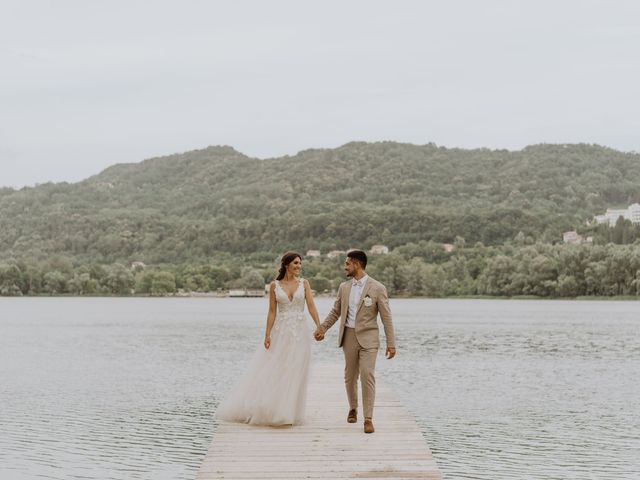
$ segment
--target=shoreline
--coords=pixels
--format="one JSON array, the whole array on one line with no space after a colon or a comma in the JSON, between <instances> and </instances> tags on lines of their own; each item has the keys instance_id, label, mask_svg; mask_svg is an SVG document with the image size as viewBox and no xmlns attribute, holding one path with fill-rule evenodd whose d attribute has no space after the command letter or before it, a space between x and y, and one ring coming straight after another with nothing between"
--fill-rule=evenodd
<instances>
[{"instance_id":1,"label":"shoreline","mask_svg":"<svg viewBox=\"0 0 640 480\"><path fill-rule=\"evenodd\" d=\"M640 295L588 296L566 297L547 297L528 295L504 296L478 295L442 296L437 297L421 296L409 296L400 295L390 297L391 300L398 299L418 299L441 300L541 300L556 301L560 300L569 301L636 301L640 300ZM218 295L203 293L192 295L156 295L142 294L120 295L99 294L81 295L65 294L47 295L43 294L33 295L0 295L0 298L151 298L160 299L173 298L196 299L246 299L250 298L257 299L266 299L268 296L247 296L237 297L226 295ZM313 298L334 298L334 295L320 294Z\"/></svg>"}]
</instances>

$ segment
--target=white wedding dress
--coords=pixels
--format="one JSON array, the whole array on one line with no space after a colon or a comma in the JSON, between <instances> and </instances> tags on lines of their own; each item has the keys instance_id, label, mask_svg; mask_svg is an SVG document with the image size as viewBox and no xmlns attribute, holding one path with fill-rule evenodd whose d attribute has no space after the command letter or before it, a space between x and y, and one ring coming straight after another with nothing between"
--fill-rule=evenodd
<instances>
[{"instance_id":1,"label":"white wedding dress","mask_svg":"<svg viewBox=\"0 0 640 480\"><path fill-rule=\"evenodd\" d=\"M305 300L303 280L299 279L299 284L291 300L276 279L275 295L277 302L277 314L271 333L271 345L267 351L261 343L251 360L246 372L219 406L215 416L220 420L258 425L297 425L303 423L304 417L311 357L312 334L306 322L304 312Z\"/></svg>"}]
</instances>

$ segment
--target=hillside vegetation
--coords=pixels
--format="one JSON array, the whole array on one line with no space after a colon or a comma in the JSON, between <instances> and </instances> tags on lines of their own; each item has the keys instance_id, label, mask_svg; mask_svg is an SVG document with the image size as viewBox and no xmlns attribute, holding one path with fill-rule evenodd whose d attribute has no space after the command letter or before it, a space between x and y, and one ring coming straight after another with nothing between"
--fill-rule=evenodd
<instances>
[{"instance_id":1,"label":"hillside vegetation","mask_svg":"<svg viewBox=\"0 0 640 480\"><path fill-rule=\"evenodd\" d=\"M55 254L82 261L106 263L141 261L152 264L205 262L214 256L274 255L285 250L367 248L379 242L394 247L418 241L451 242L462 236L468 245L480 242L486 245L499 245L519 234L546 244L561 240L561 231L575 228L586 230L585 221L608 207L640 201L640 155L592 145L538 145L515 151L481 149L471 150L382 142L378 143L351 143L335 149L307 150L292 156L262 160L248 157L228 147L216 147L147 160L140 163L114 165L95 176L77 183L52 183L19 190L0 188L0 258L43 258Z\"/></svg>"},{"instance_id":2,"label":"hillside vegetation","mask_svg":"<svg viewBox=\"0 0 640 480\"><path fill-rule=\"evenodd\" d=\"M303 151L294 156L263 160L250 158L228 147L216 147L129 164L115 165L80 183L45 184L19 191L0 187L0 295L88 295L171 294L179 290L204 292L232 288L262 288L273 276L278 257L284 250L331 249L364 248L380 243L390 246L391 254L372 256L368 271L386 284L391 295L430 296L484 295L557 297L639 295L640 287L640 227L620 219L614 228L587 226L587 220L613 206L625 206L640 199L640 156L591 145L537 145L515 152L485 149L465 150L384 142L372 144L352 143L336 149ZM340 258L323 258L304 259L304 275L318 292L334 290L344 278ZM562 245L561 232L575 229L594 238L593 244ZM454 243L454 251L446 252L441 243Z\"/></svg>"}]
</instances>

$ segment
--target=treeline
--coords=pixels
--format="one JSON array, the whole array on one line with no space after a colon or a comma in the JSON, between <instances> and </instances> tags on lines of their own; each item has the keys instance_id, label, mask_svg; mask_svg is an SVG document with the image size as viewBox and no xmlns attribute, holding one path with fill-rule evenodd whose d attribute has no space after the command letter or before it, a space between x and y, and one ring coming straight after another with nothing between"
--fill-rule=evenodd
<instances>
[{"instance_id":1,"label":"treeline","mask_svg":"<svg viewBox=\"0 0 640 480\"><path fill-rule=\"evenodd\" d=\"M475 295L556 297L640 295L640 243L625 245L573 245L533 243L525 236L517 236L515 240L501 246L486 246L480 243L470 246L459 236L452 252L446 252L440 243L422 241L398 247L389 254L372 256L367 271L386 285L392 296L471 296ZM96 264L84 265L63 257L55 257L45 261L27 259L13 260L0 265L0 295L132 295L167 295L182 291L206 292L234 288L260 288L273 279L278 258L273 257L267 262L254 259L252 263L229 257L198 265L129 266L122 264L100 265ZM303 275L317 292L330 293L344 280L341 258L328 259L324 257L303 259Z\"/></svg>"},{"instance_id":2,"label":"treeline","mask_svg":"<svg viewBox=\"0 0 640 480\"><path fill-rule=\"evenodd\" d=\"M612 227L606 224L593 226L583 229L584 235L592 235L596 243L603 244L611 243L624 245L634 243L638 240L640 240L640 225L634 224L630 221L623 218L619 217L615 225Z\"/></svg>"},{"instance_id":3,"label":"treeline","mask_svg":"<svg viewBox=\"0 0 640 480\"><path fill-rule=\"evenodd\" d=\"M511 243L496 247L477 245L470 248L463 247L444 258L427 243L403 246L377 262L371 271L393 291L400 294L437 297L477 295L559 297L631 295L640 295L640 244L624 245L580 245Z\"/></svg>"},{"instance_id":4,"label":"treeline","mask_svg":"<svg viewBox=\"0 0 640 480\"><path fill-rule=\"evenodd\" d=\"M264 273L255 269L246 267L239 269L230 263L226 265L206 265L174 267L170 265L150 267L130 266L118 263L108 265L92 264L75 264L68 258L55 256L45 261L38 261L31 259L23 259L0 264L0 295L7 296L38 295L106 295L114 296L141 295L170 295L179 291L194 292L207 292L237 288L263 289L265 282Z\"/></svg>"},{"instance_id":5,"label":"treeline","mask_svg":"<svg viewBox=\"0 0 640 480\"><path fill-rule=\"evenodd\" d=\"M435 146L382 142L378 143L351 143L335 149L307 150L292 156L263 160L248 157L228 147L216 147L147 160L136 164L114 165L98 175L78 183L45 184L19 190L0 188L0 262L16 258L31 258L42 261L59 254L77 264L130 264L137 260L148 264L199 265L227 254L242 259L254 252L281 252L294 245L302 250L319 249L326 251L381 243L393 248L427 239L436 242L451 242L459 235L472 244L499 245L514 238L519 232L539 243L561 242L563 231L574 229L585 235L594 235L595 243L632 243L639 235L630 231L616 239L606 237L608 233L586 225L587 220L611 207L625 206L640 199L640 154L621 152L594 145L534 145L518 151L479 149L467 150ZM175 271L177 285L181 274Z\"/></svg>"}]
</instances>

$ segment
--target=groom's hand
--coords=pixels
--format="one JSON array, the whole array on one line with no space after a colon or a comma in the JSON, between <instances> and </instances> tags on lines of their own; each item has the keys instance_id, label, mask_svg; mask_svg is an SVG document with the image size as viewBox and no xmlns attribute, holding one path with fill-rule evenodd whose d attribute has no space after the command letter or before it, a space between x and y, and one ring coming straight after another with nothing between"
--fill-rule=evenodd
<instances>
[{"instance_id":1,"label":"groom's hand","mask_svg":"<svg viewBox=\"0 0 640 480\"><path fill-rule=\"evenodd\" d=\"M388 359L393 359L396 353L396 349L393 347L387 347L386 354L386 358Z\"/></svg>"}]
</instances>

